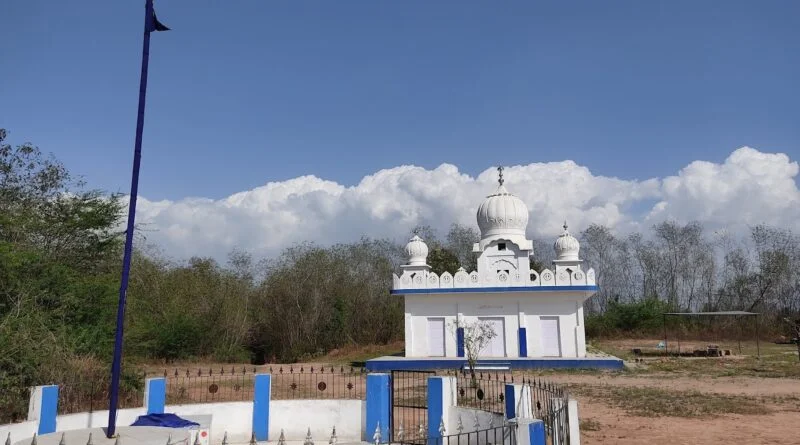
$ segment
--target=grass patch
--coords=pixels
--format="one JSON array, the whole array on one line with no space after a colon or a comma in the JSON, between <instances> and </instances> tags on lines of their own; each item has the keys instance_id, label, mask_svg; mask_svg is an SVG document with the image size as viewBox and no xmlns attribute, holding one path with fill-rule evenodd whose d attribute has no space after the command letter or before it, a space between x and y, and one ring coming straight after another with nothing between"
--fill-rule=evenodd
<instances>
[{"instance_id":1,"label":"grass patch","mask_svg":"<svg viewBox=\"0 0 800 445\"><path fill-rule=\"evenodd\" d=\"M589 397L600 401L612 407L623 409L630 415L645 417L681 417L685 418L702 417L714 417L725 414L737 414L750 415L767 414L771 412L763 399L734 395L729 395L691 391L679 391L654 388L630 386L631 387L584 385L570 385L570 390L577 395Z\"/></svg>"},{"instance_id":2,"label":"grass patch","mask_svg":"<svg viewBox=\"0 0 800 445\"><path fill-rule=\"evenodd\" d=\"M597 420L591 419L581 419L579 426L580 431L599 431L601 428L601 424Z\"/></svg>"}]
</instances>

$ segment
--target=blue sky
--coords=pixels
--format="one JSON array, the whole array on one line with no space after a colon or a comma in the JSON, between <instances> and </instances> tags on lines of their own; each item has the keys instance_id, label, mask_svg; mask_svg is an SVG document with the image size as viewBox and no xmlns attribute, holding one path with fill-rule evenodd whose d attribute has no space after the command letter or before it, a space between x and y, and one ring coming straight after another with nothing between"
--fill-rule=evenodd
<instances>
[{"instance_id":1,"label":"blue sky","mask_svg":"<svg viewBox=\"0 0 800 445\"><path fill-rule=\"evenodd\" d=\"M349 186L380 169L411 163L431 169L447 161L472 176L497 163L512 165L571 159L600 175L639 179L672 175L694 159L722 162L734 149L747 144L765 152L784 152L795 161L800 153L800 1L676 1L538 2L392 1L247 1L157 0L158 15L173 31L153 35L141 191L149 199L178 199L189 196L220 198L264 184L310 174ZM100 1L5 0L0 21L0 125L9 129L12 143L31 141L54 154L95 187L127 193L135 123L144 0Z\"/></svg>"}]
</instances>

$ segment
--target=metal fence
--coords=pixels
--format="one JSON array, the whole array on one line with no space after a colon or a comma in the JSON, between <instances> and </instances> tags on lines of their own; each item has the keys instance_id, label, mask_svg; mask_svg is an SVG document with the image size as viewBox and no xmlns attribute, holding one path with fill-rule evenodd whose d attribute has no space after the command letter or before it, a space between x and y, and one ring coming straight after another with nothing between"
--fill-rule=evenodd
<instances>
[{"instance_id":1,"label":"metal fence","mask_svg":"<svg viewBox=\"0 0 800 445\"><path fill-rule=\"evenodd\" d=\"M366 372L363 368L341 367L306 367L282 366L278 367L260 368L252 367L186 370L165 371L167 400L167 404L188 404L218 402L253 401L255 377L258 373L271 373L272 400L303 399L365 399Z\"/></svg>"},{"instance_id":2,"label":"metal fence","mask_svg":"<svg viewBox=\"0 0 800 445\"><path fill-rule=\"evenodd\" d=\"M556 445L570 444L569 431L569 426L568 407L569 397L567 391L559 385L539 379L523 377L521 383L530 388L531 405L533 410L534 417L543 420L549 443Z\"/></svg>"},{"instance_id":3,"label":"metal fence","mask_svg":"<svg viewBox=\"0 0 800 445\"><path fill-rule=\"evenodd\" d=\"M456 371L458 392L457 399L458 406L473 408L498 414L503 414L504 410L505 384L514 382L514 377L512 374L488 373L478 372L474 376L468 372L463 371Z\"/></svg>"},{"instance_id":4,"label":"metal fence","mask_svg":"<svg viewBox=\"0 0 800 445\"><path fill-rule=\"evenodd\" d=\"M110 379L109 375L89 375L62 382L54 383L59 386L58 414L69 414L83 412L91 412L109 409L109 401ZM143 406L144 374L138 373L124 376L119 387L118 409L139 407Z\"/></svg>"}]
</instances>

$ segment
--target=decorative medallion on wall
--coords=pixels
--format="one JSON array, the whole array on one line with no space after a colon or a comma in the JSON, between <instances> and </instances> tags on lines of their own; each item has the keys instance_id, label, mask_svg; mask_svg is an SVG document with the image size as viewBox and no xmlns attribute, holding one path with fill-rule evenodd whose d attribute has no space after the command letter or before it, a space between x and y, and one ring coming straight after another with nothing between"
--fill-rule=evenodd
<instances>
[{"instance_id":1,"label":"decorative medallion on wall","mask_svg":"<svg viewBox=\"0 0 800 445\"><path fill-rule=\"evenodd\" d=\"M317 388L320 391L325 391L325 390L327 387L326 383L322 381L318 383Z\"/></svg>"},{"instance_id":2,"label":"decorative medallion on wall","mask_svg":"<svg viewBox=\"0 0 800 445\"><path fill-rule=\"evenodd\" d=\"M422 284L422 276L416 276L414 280L416 284Z\"/></svg>"},{"instance_id":3,"label":"decorative medallion on wall","mask_svg":"<svg viewBox=\"0 0 800 445\"><path fill-rule=\"evenodd\" d=\"M208 388L209 393L214 394L218 392L219 388L220 387L216 384L210 384Z\"/></svg>"},{"instance_id":4,"label":"decorative medallion on wall","mask_svg":"<svg viewBox=\"0 0 800 445\"><path fill-rule=\"evenodd\" d=\"M450 283L451 279L450 275L443 275L441 279L444 283Z\"/></svg>"},{"instance_id":5,"label":"decorative medallion on wall","mask_svg":"<svg viewBox=\"0 0 800 445\"><path fill-rule=\"evenodd\" d=\"M558 280L561 284L562 283L568 282L569 278L569 276L566 272L562 271L558 273Z\"/></svg>"},{"instance_id":6,"label":"decorative medallion on wall","mask_svg":"<svg viewBox=\"0 0 800 445\"><path fill-rule=\"evenodd\" d=\"M548 281L552 280L553 277L551 273L549 272L544 272L541 277L544 281Z\"/></svg>"}]
</instances>

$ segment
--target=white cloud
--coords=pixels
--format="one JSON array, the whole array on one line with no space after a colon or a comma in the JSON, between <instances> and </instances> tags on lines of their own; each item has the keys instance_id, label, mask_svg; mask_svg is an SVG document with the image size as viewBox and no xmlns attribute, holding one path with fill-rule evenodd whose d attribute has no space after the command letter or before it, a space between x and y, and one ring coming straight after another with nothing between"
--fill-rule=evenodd
<instances>
[{"instance_id":1,"label":"white cloud","mask_svg":"<svg viewBox=\"0 0 800 445\"><path fill-rule=\"evenodd\" d=\"M496 171L489 167L475 178L459 172L455 165L443 164L432 171L411 165L382 170L365 177L356 186L348 187L312 176L271 183L218 200L188 198L178 201L151 201L140 197L136 224L146 229L147 242L158 244L168 255L179 258L197 255L223 259L232 248L243 248L259 256L272 256L293 243L311 241L326 244L356 240L362 235L403 239L416 224L430 224L443 235L452 222L475 226L475 212L482 199L496 188ZM766 222L791 227L799 218L800 192L797 185L798 164L783 154L769 154L746 147L734 151L722 165L696 160L674 176L638 181L593 175L588 168L569 161L531 164L507 168L505 175L507 188L526 202L530 211L529 236L556 236L565 217L576 232L593 223L604 224L622 231L633 230L665 219L698 220L712 227ZM644 212L634 210L646 205Z\"/></svg>"}]
</instances>

